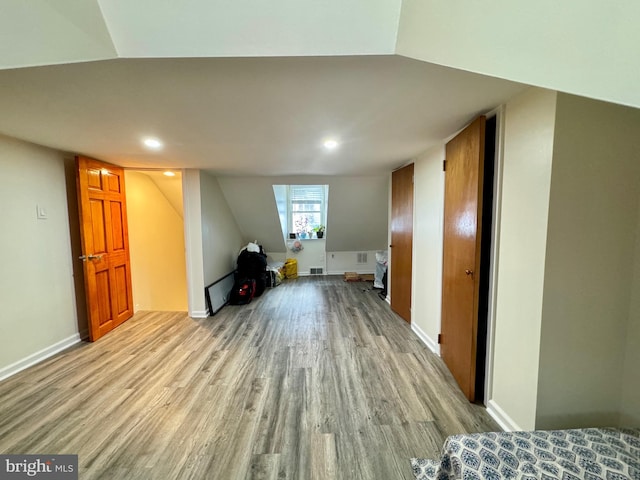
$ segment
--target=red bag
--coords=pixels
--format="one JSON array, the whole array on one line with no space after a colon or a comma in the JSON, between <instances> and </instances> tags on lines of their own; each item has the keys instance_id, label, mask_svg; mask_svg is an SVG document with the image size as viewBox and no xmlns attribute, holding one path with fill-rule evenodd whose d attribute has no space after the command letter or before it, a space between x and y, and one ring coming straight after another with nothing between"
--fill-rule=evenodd
<instances>
[{"instance_id":1,"label":"red bag","mask_svg":"<svg viewBox=\"0 0 640 480\"><path fill-rule=\"evenodd\" d=\"M229 303L232 305L242 305L250 303L254 296L256 291L256 283L254 279L243 278L235 283L231 292L229 299Z\"/></svg>"}]
</instances>

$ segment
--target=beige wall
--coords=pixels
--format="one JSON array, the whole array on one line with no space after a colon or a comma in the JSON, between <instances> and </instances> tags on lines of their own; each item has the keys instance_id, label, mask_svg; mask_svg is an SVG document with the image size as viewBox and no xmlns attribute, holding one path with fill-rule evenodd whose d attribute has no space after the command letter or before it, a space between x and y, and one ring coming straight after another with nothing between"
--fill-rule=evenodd
<instances>
[{"instance_id":1,"label":"beige wall","mask_svg":"<svg viewBox=\"0 0 640 480\"><path fill-rule=\"evenodd\" d=\"M243 238L233 215L216 178L208 173L200 171L200 181L202 240L202 248L205 286L210 284L235 270L238 253L243 245Z\"/></svg>"},{"instance_id":2,"label":"beige wall","mask_svg":"<svg viewBox=\"0 0 640 480\"><path fill-rule=\"evenodd\" d=\"M70 233L65 178L65 161L61 153L6 137L0 135L0 170L3 176L0 191L0 223L2 230L0 237L0 348L0 377L15 371L12 367L43 351L51 352L79 340L74 291ZM36 218L36 205L46 209L47 219L41 220Z\"/></svg>"},{"instance_id":3,"label":"beige wall","mask_svg":"<svg viewBox=\"0 0 640 480\"><path fill-rule=\"evenodd\" d=\"M615 425L619 417L627 331L634 274L634 258L640 189L640 111L606 103L558 93L545 270L536 423L536 428L561 428Z\"/></svg>"},{"instance_id":4,"label":"beige wall","mask_svg":"<svg viewBox=\"0 0 640 480\"><path fill-rule=\"evenodd\" d=\"M620 413L620 426L640 427L640 368L637 368L640 364L640 205L638 205L638 213L634 259L633 263L634 277L631 286L631 303L629 319L626 332L625 358L622 379L622 395Z\"/></svg>"},{"instance_id":5,"label":"beige wall","mask_svg":"<svg viewBox=\"0 0 640 480\"><path fill-rule=\"evenodd\" d=\"M125 176L133 293L135 310L187 311L186 271L184 235L184 226L182 217L149 176L141 172L125 171ZM170 179L181 186L181 176Z\"/></svg>"},{"instance_id":6,"label":"beige wall","mask_svg":"<svg viewBox=\"0 0 640 480\"><path fill-rule=\"evenodd\" d=\"M445 155L444 145L429 151L415 160L414 167L414 217L412 303L412 327L434 351L439 352L437 340L441 325L442 265L444 190L444 174L442 166Z\"/></svg>"},{"instance_id":7,"label":"beige wall","mask_svg":"<svg viewBox=\"0 0 640 480\"><path fill-rule=\"evenodd\" d=\"M556 103L556 92L531 88L508 102L505 111L504 149L497 277L494 334L493 382L490 387L488 408L512 428L531 429L535 427L540 336L547 226Z\"/></svg>"}]
</instances>

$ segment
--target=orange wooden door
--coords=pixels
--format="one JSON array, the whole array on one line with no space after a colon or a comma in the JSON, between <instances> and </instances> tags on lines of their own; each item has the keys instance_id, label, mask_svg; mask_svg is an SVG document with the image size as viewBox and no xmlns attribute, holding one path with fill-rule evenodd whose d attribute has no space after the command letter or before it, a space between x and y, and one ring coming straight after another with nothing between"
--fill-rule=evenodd
<instances>
[{"instance_id":1,"label":"orange wooden door","mask_svg":"<svg viewBox=\"0 0 640 480\"><path fill-rule=\"evenodd\" d=\"M78 155L76 159L80 222L86 294L88 309L90 341L95 341L128 319L133 315L133 307L124 178L124 171L119 167Z\"/></svg>"},{"instance_id":2,"label":"orange wooden door","mask_svg":"<svg viewBox=\"0 0 640 480\"><path fill-rule=\"evenodd\" d=\"M408 322L411 322L412 259L413 217L413 185L414 165L411 164L392 173L392 204L391 233L391 309Z\"/></svg>"},{"instance_id":3,"label":"orange wooden door","mask_svg":"<svg viewBox=\"0 0 640 480\"><path fill-rule=\"evenodd\" d=\"M441 333L441 355L459 385L469 400L475 401L476 356L477 342L481 225L484 161L485 117L480 117L447 144L446 149L444 227L442 316Z\"/></svg>"}]
</instances>

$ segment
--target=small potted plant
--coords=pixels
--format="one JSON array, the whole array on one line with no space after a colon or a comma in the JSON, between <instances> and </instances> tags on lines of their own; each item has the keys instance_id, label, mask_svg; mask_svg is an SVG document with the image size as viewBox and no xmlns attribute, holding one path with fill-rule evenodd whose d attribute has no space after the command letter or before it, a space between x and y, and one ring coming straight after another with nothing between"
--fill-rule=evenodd
<instances>
[{"instance_id":1,"label":"small potted plant","mask_svg":"<svg viewBox=\"0 0 640 480\"><path fill-rule=\"evenodd\" d=\"M325 229L325 226L323 225L319 225L313 229L316 234L317 238L319 239L323 238Z\"/></svg>"}]
</instances>

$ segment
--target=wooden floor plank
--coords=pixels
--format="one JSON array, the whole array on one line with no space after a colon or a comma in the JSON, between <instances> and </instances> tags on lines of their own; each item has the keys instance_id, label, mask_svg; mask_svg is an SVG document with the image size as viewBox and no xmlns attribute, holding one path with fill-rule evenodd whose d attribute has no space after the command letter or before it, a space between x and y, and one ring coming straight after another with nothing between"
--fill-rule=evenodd
<instances>
[{"instance_id":1,"label":"wooden floor plank","mask_svg":"<svg viewBox=\"0 0 640 480\"><path fill-rule=\"evenodd\" d=\"M77 345L0 383L0 453L78 453L80 474L83 479L330 479L411 479L410 456L435 456L448 434L499 429L482 407L468 403L441 360L432 354L367 283L348 283L337 277L310 277L286 282L245 306L227 306L211 319L192 319L182 312L142 312L97 342Z\"/></svg>"}]
</instances>

